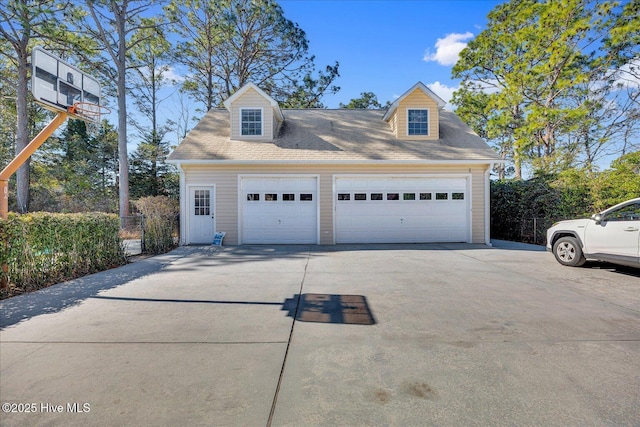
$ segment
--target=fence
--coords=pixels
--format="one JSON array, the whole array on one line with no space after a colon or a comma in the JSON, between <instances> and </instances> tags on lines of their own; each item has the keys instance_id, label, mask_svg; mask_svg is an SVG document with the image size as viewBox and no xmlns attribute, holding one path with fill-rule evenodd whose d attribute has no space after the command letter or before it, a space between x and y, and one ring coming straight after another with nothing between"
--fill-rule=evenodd
<instances>
[{"instance_id":1,"label":"fence","mask_svg":"<svg viewBox=\"0 0 640 427\"><path fill-rule=\"evenodd\" d=\"M491 236L493 238L542 245L546 245L546 232L557 219L553 218L530 218L518 220L516 219L509 224L500 224L499 227L492 223Z\"/></svg>"},{"instance_id":2,"label":"fence","mask_svg":"<svg viewBox=\"0 0 640 427\"><path fill-rule=\"evenodd\" d=\"M556 220L548 218L534 218L532 219L526 219L521 222L521 237L523 242L544 245L546 244L546 230L551 227Z\"/></svg>"},{"instance_id":3,"label":"fence","mask_svg":"<svg viewBox=\"0 0 640 427\"><path fill-rule=\"evenodd\" d=\"M120 237L123 242L125 248L125 252L128 256L137 255L144 253L144 243L143 220L143 216L140 214L135 215L120 217Z\"/></svg>"},{"instance_id":4,"label":"fence","mask_svg":"<svg viewBox=\"0 0 640 427\"><path fill-rule=\"evenodd\" d=\"M120 236L125 245L125 251L130 255L136 255L142 253L149 253L156 254L165 252L172 249L178 244L180 228L179 223L179 215L175 215L169 218L147 218L141 214L131 216L121 217L121 227Z\"/></svg>"}]
</instances>

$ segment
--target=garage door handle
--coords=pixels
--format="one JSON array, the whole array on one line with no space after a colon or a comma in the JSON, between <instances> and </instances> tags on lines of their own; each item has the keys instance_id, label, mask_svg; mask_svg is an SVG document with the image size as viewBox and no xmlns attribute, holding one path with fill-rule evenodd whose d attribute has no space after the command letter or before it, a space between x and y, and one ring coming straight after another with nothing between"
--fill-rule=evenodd
<instances>
[{"instance_id":1,"label":"garage door handle","mask_svg":"<svg viewBox=\"0 0 640 427\"><path fill-rule=\"evenodd\" d=\"M632 232L639 231L640 229L636 227L627 227L629 228L625 228L624 231Z\"/></svg>"}]
</instances>

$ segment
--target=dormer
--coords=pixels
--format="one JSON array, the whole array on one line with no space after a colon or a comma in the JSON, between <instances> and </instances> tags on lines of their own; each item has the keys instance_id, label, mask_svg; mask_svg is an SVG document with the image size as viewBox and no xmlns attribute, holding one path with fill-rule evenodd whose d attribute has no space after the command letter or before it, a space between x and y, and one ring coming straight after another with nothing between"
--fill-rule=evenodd
<instances>
[{"instance_id":1,"label":"dormer","mask_svg":"<svg viewBox=\"0 0 640 427\"><path fill-rule=\"evenodd\" d=\"M277 102L253 83L247 83L224 102L224 106L230 112L231 136L231 140L260 141L272 141L277 133L280 125L285 120Z\"/></svg>"},{"instance_id":2,"label":"dormer","mask_svg":"<svg viewBox=\"0 0 640 427\"><path fill-rule=\"evenodd\" d=\"M440 110L445 107L446 102L439 97L421 82L419 82L393 102L382 119L389 123L396 138L400 140L439 140L439 120Z\"/></svg>"}]
</instances>

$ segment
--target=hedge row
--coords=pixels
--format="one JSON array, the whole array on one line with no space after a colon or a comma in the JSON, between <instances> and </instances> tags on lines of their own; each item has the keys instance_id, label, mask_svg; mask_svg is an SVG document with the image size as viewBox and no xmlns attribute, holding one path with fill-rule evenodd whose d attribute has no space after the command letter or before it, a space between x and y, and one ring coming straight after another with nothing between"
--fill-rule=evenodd
<instances>
[{"instance_id":1,"label":"hedge row","mask_svg":"<svg viewBox=\"0 0 640 427\"><path fill-rule=\"evenodd\" d=\"M540 244L546 244L546 231L555 221L577 218L585 218L623 201L640 196L640 153L630 153L613 162L611 169L603 172L590 172L582 170L569 169L555 175L546 175L540 174L529 180L500 180L491 182L491 238Z\"/></svg>"},{"instance_id":2,"label":"hedge row","mask_svg":"<svg viewBox=\"0 0 640 427\"><path fill-rule=\"evenodd\" d=\"M0 220L0 241L5 243L0 245L0 264L9 266L6 274L0 270L0 278L4 278L8 283L8 289L0 290L0 299L45 287L52 284L111 268L126 263L123 246L119 238L119 218L115 215L99 213L79 214L59 214L42 212L22 215L10 213L7 220Z\"/></svg>"},{"instance_id":3,"label":"hedge row","mask_svg":"<svg viewBox=\"0 0 640 427\"><path fill-rule=\"evenodd\" d=\"M491 181L491 238L538 244L544 244L546 229L552 225L555 221L571 217L575 214L580 216L585 207L571 206L564 205L562 192L552 188L545 179L536 178L527 181L513 180ZM568 212L574 208L574 212Z\"/></svg>"}]
</instances>

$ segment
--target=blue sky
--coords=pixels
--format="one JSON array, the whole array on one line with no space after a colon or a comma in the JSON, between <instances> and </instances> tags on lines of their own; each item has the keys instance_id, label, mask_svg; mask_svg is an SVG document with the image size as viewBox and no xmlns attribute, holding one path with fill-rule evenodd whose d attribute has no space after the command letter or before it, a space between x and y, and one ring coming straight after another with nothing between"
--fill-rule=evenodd
<instances>
[{"instance_id":1,"label":"blue sky","mask_svg":"<svg viewBox=\"0 0 640 427\"><path fill-rule=\"evenodd\" d=\"M459 51L470 40L485 28L487 14L503 1L482 0L460 1L432 0L397 1L279 0L287 18L296 23L304 30L310 43L309 53L315 55L317 66L324 67L338 61L340 65L340 76L335 83L342 88L338 94L323 98L323 103L329 108L335 108L366 91L375 93L381 103L392 101L420 80L447 101L460 82L451 79L451 70Z\"/></svg>"}]
</instances>

